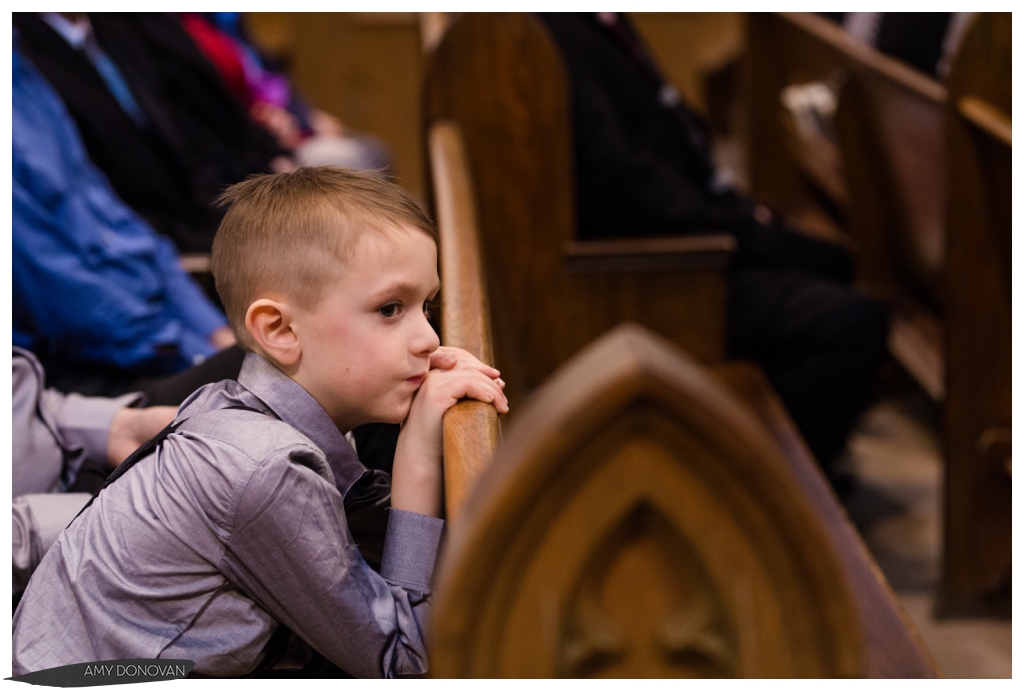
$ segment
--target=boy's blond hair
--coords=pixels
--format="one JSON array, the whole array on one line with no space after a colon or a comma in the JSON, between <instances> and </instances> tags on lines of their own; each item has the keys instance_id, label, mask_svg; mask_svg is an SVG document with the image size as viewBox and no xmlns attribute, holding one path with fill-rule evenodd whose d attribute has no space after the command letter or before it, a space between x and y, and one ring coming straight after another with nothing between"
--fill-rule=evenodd
<instances>
[{"instance_id":1,"label":"boy's blond hair","mask_svg":"<svg viewBox=\"0 0 1024 691\"><path fill-rule=\"evenodd\" d=\"M305 309L314 309L322 298L324 289L336 280L355 239L369 228L386 234L405 226L422 230L437 242L437 231L432 221L401 188L372 173L325 166L301 168L293 173L256 175L230 187L219 198L217 203L228 208L213 242L211 264L215 283L237 342L248 351L255 345L244 324L249 305L264 294L276 294L289 299Z\"/></svg>"}]
</instances>

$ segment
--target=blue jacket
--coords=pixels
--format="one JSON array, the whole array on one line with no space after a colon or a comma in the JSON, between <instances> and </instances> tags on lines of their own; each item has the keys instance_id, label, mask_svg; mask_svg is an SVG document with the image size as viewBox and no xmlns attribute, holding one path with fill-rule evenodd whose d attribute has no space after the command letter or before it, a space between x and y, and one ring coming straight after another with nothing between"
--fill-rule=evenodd
<instances>
[{"instance_id":1,"label":"blue jacket","mask_svg":"<svg viewBox=\"0 0 1024 691\"><path fill-rule=\"evenodd\" d=\"M78 131L57 94L31 64L15 51L13 58L12 97L13 344L73 360L101 361L125 368L143 367L162 371L182 369L216 351L207 340L213 331L227 323L223 316L182 269L173 243L156 232L118 198L103 175L88 159Z\"/></svg>"}]
</instances>

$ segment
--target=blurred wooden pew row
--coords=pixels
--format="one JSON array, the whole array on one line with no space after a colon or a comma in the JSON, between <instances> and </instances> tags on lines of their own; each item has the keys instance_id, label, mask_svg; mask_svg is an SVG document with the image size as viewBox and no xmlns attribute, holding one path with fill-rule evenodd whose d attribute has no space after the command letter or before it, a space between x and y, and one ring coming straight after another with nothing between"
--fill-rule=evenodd
<instances>
[{"instance_id":1,"label":"blurred wooden pew row","mask_svg":"<svg viewBox=\"0 0 1024 691\"><path fill-rule=\"evenodd\" d=\"M526 400L524 395L500 442L497 418L481 404L461 402L445 418L445 477L450 533L440 561L430 646L435 676L819 676L928 677L938 674L934 664L842 510L770 386L756 367L743 363L719 364L710 370L646 328L622 325L576 354ZM508 299L509 286L496 284L486 266L487 239L478 220L484 216L471 147L464 142L460 124L440 119L426 124L434 201L441 237L443 342L487 355L489 314ZM507 380L518 376L496 351L495 362Z\"/></svg>"},{"instance_id":2,"label":"blurred wooden pew row","mask_svg":"<svg viewBox=\"0 0 1024 691\"><path fill-rule=\"evenodd\" d=\"M947 464L943 582L936 610L942 614L1008 613L1010 566L1010 487L1008 471L1011 383L1009 263L1011 31L1009 14L981 13L969 29L945 85L848 37L838 25L810 14L758 14L750 16L751 176L755 194L781 205L799 206L807 198L801 179L814 179L818 171L786 150L787 132L779 113L779 93L785 86L816 80L831 81L840 87L835 124L845 189L832 200L846 210L859 254L861 283L889 301L892 309L890 351L933 399L943 405ZM818 189L835 187L835 180L818 176Z\"/></svg>"},{"instance_id":3,"label":"blurred wooden pew row","mask_svg":"<svg viewBox=\"0 0 1024 691\"><path fill-rule=\"evenodd\" d=\"M887 299L893 309L889 350L935 401L945 397L941 280L944 250L942 212L945 166L941 136L946 89L939 82L849 37L841 27L821 17L804 13L749 14L750 172L752 193L768 204L790 211L806 206L812 198L809 189L823 190L845 214L858 252L858 277L865 288ZM814 81L829 82L840 90L834 124L839 148L822 141L803 151L781 116L780 93L787 86ZM836 166L821 166L825 161L835 161Z\"/></svg>"}]
</instances>

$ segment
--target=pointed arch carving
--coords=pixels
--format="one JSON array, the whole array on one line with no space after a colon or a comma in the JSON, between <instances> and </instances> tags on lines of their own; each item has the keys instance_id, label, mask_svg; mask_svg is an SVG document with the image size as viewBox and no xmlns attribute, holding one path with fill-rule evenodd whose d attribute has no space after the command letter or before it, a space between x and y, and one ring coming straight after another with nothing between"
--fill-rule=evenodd
<instances>
[{"instance_id":1,"label":"pointed arch carving","mask_svg":"<svg viewBox=\"0 0 1024 691\"><path fill-rule=\"evenodd\" d=\"M518 677L657 676L825 677L861 675L864 663L861 624L836 553L813 508L790 475L777 447L746 409L680 351L639 326L618 327L578 355L541 388L511 426L492 463L474 489L441 557L431 635L431 662L436 676Z\"/></svg>"}]
</instances>

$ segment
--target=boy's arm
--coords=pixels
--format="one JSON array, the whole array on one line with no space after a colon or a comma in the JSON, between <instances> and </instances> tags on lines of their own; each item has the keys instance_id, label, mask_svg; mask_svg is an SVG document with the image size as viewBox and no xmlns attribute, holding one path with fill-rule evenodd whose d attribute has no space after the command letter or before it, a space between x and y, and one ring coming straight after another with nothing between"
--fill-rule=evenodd
<instances>
[{"instance_id":1,"label":"boy's arm","mask_svg":"<svg viewBox=\"0 0 1024 691\"><path fill-rule=\"evenodd\" d=\"M508 413L508 402L502 390L504 386L498 370L483 363L466 351L457 348L440 347L431 355L430 363L431 367L415 396L408 416L399 435L394 460L392 484L392 507L431 516L440 516L442 503L442 420L445 412L462 398L469 398L493 404L499 413Z\"/></svg>"},{"instance_id":2,"label":"boy's arm","mask_svg":"<svg viewBox=\"0 0 1024 691\"><path fill-rule=\"evenodd\" d=\"M358 677L388 677L423 674L427 669L424 637L429 610L430 582L444 521L436 518L392 509L389 521L381 573L374 572L361 557L348 529L342 499L332 484L312 470L304 458L318 453L309 448L292 448L287 459L265 459L247 483L240 500L220 571L268 612L343 670Z\"/></svg>"}]
</instances>

